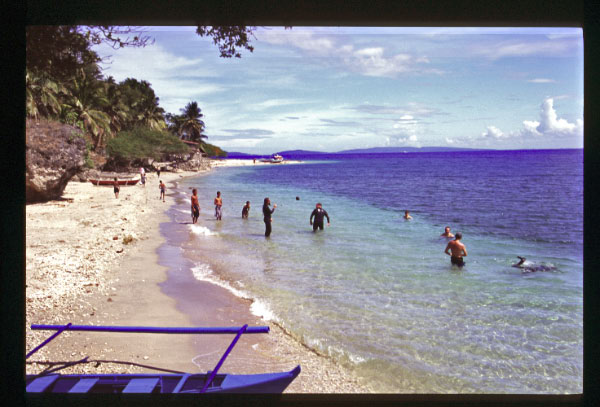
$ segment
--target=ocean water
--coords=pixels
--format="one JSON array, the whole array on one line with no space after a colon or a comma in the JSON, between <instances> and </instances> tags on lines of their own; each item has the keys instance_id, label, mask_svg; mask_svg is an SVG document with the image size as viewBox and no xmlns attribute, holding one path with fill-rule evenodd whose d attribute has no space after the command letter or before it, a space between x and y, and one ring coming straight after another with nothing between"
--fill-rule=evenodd
<instances>
[{"instance_id":1,"label":"ocean water","mask_svg":"<svg viewBox=\"0 0 600 407\"><path fill-rule=\"evenodd\" d=\"M178 201L168 212L172 221L162 229L170 244L180 247L190 266L184 272L225 287L240 296L253 299L252 311L279 325L302 343L352 369L378 392L423 393L575 393L582 392L583 340L583 150L427 153L305 157L303 164L219 168L207 175L182 180L174 191ZM454 232L461 231L468 253L464 269L452 267L444 249L448 240L439 236L447 224ZM308 217L318 201L331 216L331 226L313 234ZM261 204L267 195L278 206L273 216L271 239L265 239ZM517 256L555 268L551 271L527 273L510 266L518 261ZM198 188L202 212L197 225L191 225L189 197L192 187ZM217 190L223 192L223 221L215 221L213 201ZM251 201L250 219L241 220L241 208L247 200ZM409 222L402 218L405 208L414 218Z\"/></svg>"}]
</instances>

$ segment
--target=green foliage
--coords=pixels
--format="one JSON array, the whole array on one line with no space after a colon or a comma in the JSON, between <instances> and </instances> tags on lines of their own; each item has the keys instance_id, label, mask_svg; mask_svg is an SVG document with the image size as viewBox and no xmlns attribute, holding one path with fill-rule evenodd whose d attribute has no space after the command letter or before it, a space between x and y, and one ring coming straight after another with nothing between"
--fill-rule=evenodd
<instances>
[{"instance_id":1,"label":"green foliage","mask_svg":"<svg viewBox=\"0 0 600 407\"><path fill-rule=\"evenodd\" d=\"M224 158L227 157L227 152L222 150L220 147L206 143L205 142L202 146L203 149L206 154L211 157L220 157Z\"/></svg>"},{"instance_id":2,"label":"green foliage","mask_svg":"<svg viewBox=\"0 0 600 407\"><path fill-rule=\"evenodd\" d=\"M175 136L166 132L146 128L138 127L132 130L120 132L116 137L108 141L106 148L107 153L109 157L119 161L128 161L146 158L160 159L167 154L180 154L188 152L189 148Z\"/></svg>"},{"instance_id":3,"label":"green foliage","mask_svg":"<svg viewBox=\"0 0 600 407\"><path fill-rule=\"evenodd\" d=\"M253 35L254 27L238 26L198 26L196 32L199 36L203 37L207 36L213 38L213 43L218 46L220 53L220 57L225 58L230 58L232 57L241 58L241 54L235 49L242 47L253 53L253 47L250 45L249 36Z\"/></svg>"},{"instance_id":4,"label":"green foliage","mask_svg":"<svg viewBox=\"0 0 600 407\"><path fill-rule=\"evenodd\" d=\"M129 78L117 84L112 77L104 78L98 64L102 60L91 46L103 43L115 49L132 46L142 47L153 42L151 37L144 35L143 29L129 26L41 26L31 25L26 27L26 115L35 119L49 118L79 127L93 142L93 149L98 151L120 132L129 131L135 135L138 127L153 129L159 134L166 128L178 137L205 144L203 115L196 102L190 102L181 111L181 115L168 115L159 105L159 100L149 82ZM242 26L197 26L197 34L202 37L211 37L224 58L240 57L239 48L254 51L249 39L254 28ZM113 143L111 148L115 157L134 157L159 155L170 151L179 152L185 147L181 142L168 144L163 140L152 148L136 136L128 136L123 140ZM217 147L207 147L213 156L223 156L224 152ZM146 140L155 137L147 135Z\"/></svg>"}]
</instances>

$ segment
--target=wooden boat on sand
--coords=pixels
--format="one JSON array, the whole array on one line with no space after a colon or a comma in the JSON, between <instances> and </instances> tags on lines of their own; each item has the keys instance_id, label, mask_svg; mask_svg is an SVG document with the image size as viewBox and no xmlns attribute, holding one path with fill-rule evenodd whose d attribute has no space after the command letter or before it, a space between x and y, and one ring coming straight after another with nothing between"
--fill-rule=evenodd
<instances>
[{"instance_id":1,"label":"wooden boat on sand","mask_svg":"<svg viewBox=\"0 0 600 407\"><path fill-rule=\"evenodd\" d=\"M301 370L299 365L290 371L275 373L237 375L233 374L219 374L218 371L242 334L247 333L269 333L269 326L249 327L245 325L241 327L221 327L213 328L197 327L193 328L179 327L130 327L69 325L31 325L32 329L58 331L48 339L27 354L28 358L64 331L86 331L179 334L237 334L213 370L205 373L187 373L147 366L143 367L170 373L142 374L66 374L54 373L61 369L83 363L98 363L99 361L84 359L72 362L46 363L51 365L41 373L26 375L26 392L31 393L282 393L289 384L297 377ZM112 363L129 363L113 361ZM111 361L101 361L106 364Z\"/></svg>"},{"instance_id":2,"label":"wooden boat on sand","mask_svg":"<svg viewBox=\"0 0 600 407\"><path fill-rule=\"evenodd\" d=\"M97 185L114 185L114 179L91 179L89 180L92 184ZM117 181L119 185L136 185L139 181L139 179L118 179Z\"/></svg>"}]
</instances>

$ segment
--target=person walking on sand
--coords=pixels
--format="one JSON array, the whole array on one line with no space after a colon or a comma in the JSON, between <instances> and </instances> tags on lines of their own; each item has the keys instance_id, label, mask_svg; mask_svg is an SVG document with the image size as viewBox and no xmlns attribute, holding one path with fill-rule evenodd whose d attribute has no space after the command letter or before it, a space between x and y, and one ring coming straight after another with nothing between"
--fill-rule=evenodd
<instances>
[{"instance_id":1,"label":"person walking on sand","mask_svg":"<svg viewBox=\"0 0 600 407\"><path fill-rule=\"evenodd\" d=\"M271 233L272 229L271 227L272 219L271 215L275 210L277 208L277 204L274 204L272 209L269 208L270 204L270 200L267 196L264 200L263 211L265 227L265 237L269 237Z\"/></svg>"},{"instance_id":2,"label":"person walking on sand","mask_svg":"<svg viewBox=\"0 0 600 407\"><path fill-rule=\"evenodd\" d=\"M157 177L160 177L161 170L159 167L157 170Z\"/></svg>"},{"instance_id":3,"label":"person walking on sand","mask_svg":"<svg viewBox=\"0 0 600 407\"><path fill-rule=\"evenodd\" d=\"M195 187L192 191L191 202L191 206L193 225L197 222L198 216L199 218L200 208L197 194L197 190Z\"/></svg>"},{"instance_id":4,"label":"person walking on sand","mask_svg":"<svg viewBox=\"0 0 600 407\"><path fill-rule=\"evenodd\" d=\"M249 214L250 206L250 201L246 201L246 203L242 210L242 219L247 219Z\"/></svg>"},{"instance_id":5,"label":"person walking on sand","mask_svg":"<svg viewBox=\"0 0 600 407\"><path fill-rule=\"evenodd\" d=\"M467 251L465 245L460 242L463 233L457 232L455 236L455 239L449 242L448 243L445 250L445 254L451 255L451 264L460 267L465 265L463 258L467 256Z\"/></svg>"},{"instance_id":6,"label":"person walking on sand","mask_svg":"<svg viewBox=\"0 0 600 407\"><path fill-rule=\"evenodd\" d=\"M455 236L450 232L451 228L448 226L446 226L445 229L444 233L443 233L439 236L442 237L451 238Z\"/></svg>"},{"instance_id":7,"label":"person walking on sand","mask_svg":"<svg viewBox=\"0 0 600 407\"><path fill-rule=\"evenodd\" d=\"M312 212L310 216L309 222L313 227L313 232L316 232L318 227L322 231L324 228L323 221L325 216L327 219L327 226L330 226L330 219L328 214L322 207L322 203L317 203L315 208ZM314 224L313 221L313 216L314 218Z\"/></svg>"},{"instance_id":8,"label":"person walking on sand","mask_svg":"<svg viewBox=\"0 0 600 407\"><path fill-rule=\"evenodd\" d=\"M160 195L159 199L162 199L164 203L165 201L165 195L166 187L164 183L163 183L161 179L159 182Z\"/></svg>"},{"instance_id":9,"label":"person walking on sand","mask_svg":"<svg viewBox=\"0 0 600 407\"><path fill-rule=\"evenodd\" d=\"M115 176L113 184L114 188L114 193L116 198L118 198L120 190L120 186L118 182L116 177Z\"/></svg>"},{"instance_id":10,"label":"person walking on sand","mask_svg":"<svg viewBox=\"0 0 600 407\"><path fill-rule=\"evenodd\" d=\"M412 219L412 215L411 217L408 210L405 210L405 214L403 218L406 220L410 220Z\"/></svg>"},{"instance_id":11,"label":"person walking on sand","mask_svg":"<svg viewBox=\"0 0 600 407\"><path fill-rule=\"evenodd\" d=\"M221 220L222 214L222 203L221 192L219 191L217 191L217 195L214 200L215 208L215 216L217 220Z\"/></svg>"}]
</instances>

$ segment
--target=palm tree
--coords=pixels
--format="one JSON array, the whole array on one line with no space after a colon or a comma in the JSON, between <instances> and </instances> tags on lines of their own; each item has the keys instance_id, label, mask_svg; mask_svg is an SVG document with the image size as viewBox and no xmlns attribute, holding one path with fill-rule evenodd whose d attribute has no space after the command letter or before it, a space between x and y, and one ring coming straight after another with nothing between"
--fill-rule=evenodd
<instances>
[{"instance_id":1,"label":"palm tree","mask_svg":"<svg viewBox=\"0 0 600 407\"><path fill-rule=\"evenodd\" d=\"M129 129L139 126L146 127L156 130L164 130L167 126L165 122L164 111L159 105L159 99L155 94L149 82L145 81L141 81L131 78L127 78L119 84L121 90L124 103L129 109L129 120L126 126Z\"/></svg>"},{"instance_id":2,"label":"palm tree","mask_svg":"<svg viewBox=\"0 0 600 407\"><path fill-rule=\"evenodd\" d=\"M91 136L94 143L94 151L102 146L106 138L112 136L111 125L111 120L108 114L103 111L108 106L109 102L105 92L103 83L99 79L100 75L97 66L93 64L80 69L77 76L72 79L70 85L70 96L65 106L76 119Z\"/></svg>"},{"instance_id":3,"label":"palm tree","mask_svg":"<svg viewBox=\"0 0 600 407\"><path fill-rule=\"evenodd\" d=\"M27 69L26 74L26 112L28 117L32 117L36 119L40 117L57 117L61 112L61 106L60 99L61 93L66 93L65 88L55 81L44 75L37 75Z\"/></svg>"},{"instance_id":4,"label":"palm tree","mask_svg":"<svg viewBox=\"0 0 600 407\"><path fill-rule=\"evenodd\" d=\"M116 84L113 77L109 76L104 83L104 90L109 104L104 109L104 111L108 116L110 120L110 128L113 135L118 133L130 119L131 112L128 106L125 104L120 86Z\"/></svg>"},{"instance_id":5,"label":"palm tree","mask_svg":"<svg viewBox=\"0 0 600 407\"><path fill-rule=\"evenodd\" d=\"M203 115L196 101L192 101L185 106L185 108L181 109L182 113L180 117L179 130L179 138L186 139L192 141L196 141L203 143L203 139L208 138L203 133L205 125L201 119Z\"/></svg>"}]
</instances>

